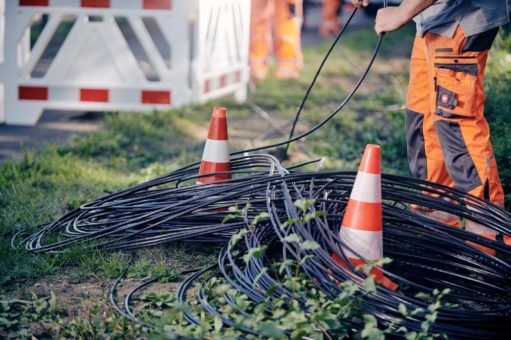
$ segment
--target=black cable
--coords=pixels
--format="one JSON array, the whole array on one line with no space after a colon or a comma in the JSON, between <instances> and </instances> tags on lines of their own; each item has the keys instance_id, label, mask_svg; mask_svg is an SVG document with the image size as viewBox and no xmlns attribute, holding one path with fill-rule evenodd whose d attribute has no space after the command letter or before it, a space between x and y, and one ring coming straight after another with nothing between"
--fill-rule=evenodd
<instances>
[{"instance_id":1,"label":"black cable","mask_svg":"<svg viewBox=\"0 0 511 340\"><path fill-rule=\"evenodd\" d=\"M341 103L325 118L309 130L295 137L291 137L287 140L263 146L237 151L230 154L233 155L237 155L252 152L268 149L284 145L287 145L286 152L289 145L291 143L302 139L318 130L334 117L338 113L339 113L350 100L363 82L370 70L378 54L383 38L383 34L378 37L377 42L366 67L352 89ZM339 39L344 32L344 28L340 32L327 53L316 73L304 97L295 117L295 121L297 121L299 116L300 115L307 100L313 85L318 77L323 66L331 52L339 40ZM350 20L356 10L356 8L350 17ZM294 126L290 134L294 133Z\"/></svg>"},{"instance_id":2,"label":"black cable","mask_svg":"<svg viewBox=\"0 0 511 340\"><path fill-rule=\"evenodd\" d=\"M384 250L386 255L392 255L394 262L384 270L386 276L407 287L403 292L394 292L379 286L376 295L363 294L364 310L376 316L383 325L388 325L393 318L401 317L398 306L403 302L410 310L427 307L427 303L414 297L415 292L431 291L435 288L449 288L454 291L443 299L450 303L460 305L456 308L442 307L433 331L463 338L500 337L511 329L509 322L511 315L511 264L483 252L466 243L475 238L472 233L447 226L408 211L406 206L398 207L388 201L396 200L408 204L414 201L416 194L422 195L424 206L437 206L439 201L456 203L449 210L461 215L485 203L469 195L434 184L429 188L421 181L385 175L383 179L385 205L384 210ZM285 236L280 228L283 222L300 214L293 205L294 199L315 197L318 201L314 207L336 211L341 210L346 203L350 187L347 174L340 176L334 173L327 175L321 173L299 182L298 177L290 179L285 176L279 190L277 182L267 190L268 207L266 211L270 213L274 232L281 238ZM364 275L353 270L353 266L346 268L336 265L330 254L334 253L348 262L341 249L348 246L338 236L339 214L326 212L325 220L315 219L309 226L296 222L288 233L295 232L306 240L314 240L323 245L314 252L315 259L306 263L303 271L315 282L322 291L333 299L341 292L335 281L353 280L358 283ZM227 257L222 255L219 264L223 277L238 290L255 301L261 301L259 289L268 285L261 285L255 290L251 285L257 276L268 282L275 282L276 278L270 278L268 272L263 272L264 264L255 259L246 264L237 260L251 248L263 245L272 246L278 239L266 237L268 230L263 223L245 237L245 247L226 250L239 253L230 257L229 266L222 265ZM480 209L485 214L484 223L491 223L493 218L501 219L503 211L489 205ZM425 312L414 318L408 318L402 323L410 330L420 331ZM306 254L292 244L281 243L282 250L287 249L288 256L297 259ZM212 306L198 275L192 280L200 285L202 297L196 302L207 305L209 311ZM508 235L511 220L509 215L499 222ZM330 198L326 200L312 188L319 188L323 193L328 184ZM281 191L285 196L286 214L281 214L281 195L275 195ZM432 197L431 192L446 191L442 197ZM186 297L182 295L179 300L186 304ZM389 183L400 187L396 192ZM509 255L511 249L500 249ZM288 184L294 187L294 195ZM277 295L286 294L280 291Z\"/></svg>"},{"instance_id":3,"label":"black cable","mask_svg":"<svg viewBox=\"0 0 511 340\"><path fill-rule=\"evenodd\" d=\"M293 121L292 125L288 139L291 140L293 137L296 125L303 110L306 102L325 64L336 45L346 29L349 25L352 19L356 13L358 9L356 7L351 13L346 22L343 26L326 53L313 77L313 79L309 85L304 96L303 97L298 110ZM290 143L287 143L285 151L286 155L287 155L289 149Z\"/></svg>"},{"instance_id":4,"label":"black cable","mask_svg":"<svg viewBox=\"0 0 511 340\"><path fill-rule=\"evenodd\" d=\"M117 289L117 287L119 284L125 277L133 261L133 255L131 255L129 260L128 263L123 271L120 275L115 281L111 287L109 294L109 298L110 304L114 309L116 312L122 315L127 318L131 317L123 311L117 304L115 300Z\"/></svg>"}]
</instances>

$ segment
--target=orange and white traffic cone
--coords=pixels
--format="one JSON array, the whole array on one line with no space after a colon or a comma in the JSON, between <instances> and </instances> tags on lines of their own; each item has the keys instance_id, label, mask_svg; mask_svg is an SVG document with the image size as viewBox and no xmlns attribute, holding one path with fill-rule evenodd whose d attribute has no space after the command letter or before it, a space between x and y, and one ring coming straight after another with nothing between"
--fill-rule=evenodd
<instances>
[{"instance_id":1,"label":"orange and white traffic cone","mask_svg":"<svg viewBox=\"0 0 511 340\"><path fill-rule=\"evenodd\" d=\"M366 148L355 181L345 213L340 231L340 237L346 245L350 247L354 252L350 251L347 247L341 247L344 253L351 263L355 266L363 265L367 262L361 258L364 258L369 261L375 261L383 258L383 244L382 231L383 227L382 214L381 183L381 155L380 146L369 144ZM377 268L372 268L371 273L377 282L392 290L396 290L399 286L384 276L382 271ZM342 261L338 256L334 255L334 260L346 269L348 265Z\"/></svg>"},{"instance_id":2,"label":"orange and white traffic cone","mask_svg":"<svg viewBox=\"0 0 511 340\"><path fill-rule=\"evenodd\" d=\"M197 184L203 184L227 180L231 178L231 173L220 173L230 171L230 160L228 140L227 121L226 109L221 107L217 107L213 109L208 136L205 146L199 171L199 176L197 180ZM210 173L213 175L208 176L202 176Z\"/></svg>"}]
</instances>

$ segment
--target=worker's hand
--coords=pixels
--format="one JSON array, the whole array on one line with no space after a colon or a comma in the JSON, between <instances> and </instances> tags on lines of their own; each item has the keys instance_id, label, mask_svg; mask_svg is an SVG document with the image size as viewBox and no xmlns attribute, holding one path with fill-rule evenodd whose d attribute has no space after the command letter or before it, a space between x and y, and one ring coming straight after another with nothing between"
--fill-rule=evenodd
<instances>
[{"instance_id":1,"label":"worker's hand","mask_svg":"<svg viewBox=\"0 0 511 340\"><path fill-rule=\"evenodd\" d=\"M369 5L369 1L371 0L352 0L353 5L356 7L367 7Z\"/></svg>"},{"instance_id":2,"label":"worker's hand","mask_svg":"<svg viewBox=\"0 0 511 340\"><path fill-rule=\"evenodd\" d=\"M375 31L379 34L386 32L391 32L397 30L405 25L411 18L404 12L400 6L395 6L379 9L376 16L375 25Z\"/></svg>"}]
</instances>

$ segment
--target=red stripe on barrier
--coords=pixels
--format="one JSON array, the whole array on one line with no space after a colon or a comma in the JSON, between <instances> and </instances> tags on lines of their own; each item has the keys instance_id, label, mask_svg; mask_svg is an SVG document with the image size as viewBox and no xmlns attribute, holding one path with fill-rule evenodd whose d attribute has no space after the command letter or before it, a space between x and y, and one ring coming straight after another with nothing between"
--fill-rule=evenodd
<instances>
[{"instance_id":1,"label":"red stripe on barrier","mask_svg":"<svg viewBox=\"0 0 511 340\"><path fill-rule=\"evenodd\" d=\"M108 89L87 89L83 88L81 89L80 90L80 101L91 102L108 102L109 100L109 93Z\"/></svg>"},{"instance_id":2,"label":"red stripe on barrier","mask_svg":"<svg viewBox=\"0 0 511 340\"><path fill-rule=\"evenodd\" d=\"M235 74L235 81L236 83L241 82L241 71L236 71Z\"/></svg>"},{"instance_id":3,"label":"red stripe on barrier","mask_svg":"<svg viewBox=\"0 0 511 340\"><path fill-rule=\"evenodd\" d=\"M208 93L210 90L210 80L206 80L204 83L204 93Z\"/></svg>"},{"instance_id":4,"label":"red stripe on barrier","mask_svg":"<svg viewBox=\"0 0 511 340\"><path fill-rule=\"evenodd\" d=\"M230 171L230 163L215 163L202 160L199 172L200 175L207 174L217 172L223 172ZM217 174L209 176L199 177L197 180L202 183L208 183L215 182L232 178L230 173L226 173L224 174Z\"/></svg>"},{"instance_id":5,"label":"red stripe on barrier","mask_svg":"<svg viewBox=\"0 0 511 340\"><path fill-rule=\"evenodd\" d=\"M98 8L109 8L110 6L110 0L81 0L81 4L80 5L81 7Z\"/></svg>"},{"instance_id":6,"label":"red stripe on barrier","mask_svg":"<svg viewBox=\"0 0 511 340\"><path fill-rule=\"evenodd\" d=\"M220 87L225 87L227 83L227 79L226 75L222 75L220 78Z\"/></svg>"},{"instance_id":7,"label":"red stripe on barrier","mask_svg":"<svg viewBox=\"0 0 511 340\"><path fill-rule=\"evenodd\" d=\"M39 87L23 86L19 86L18 89L18 99L23 100L47 100L48 98L48 88L46 87Z\"/></svg>"},{"instance_id":8,"label":"red stripe on barrier","mask_svg":"<svg viewBox=\"0 0 511 340\"><path fill-rule=\"evenodd\" d=\"M367 231L382 231L382 203L377 203L361 202L350 198L342 223L342 226L358 230Z\"/></svg>"},{"instance_id":9,"label":"red stripe on barrier","mask_svg":"<svg viewBox=\"0 0 511 340\"><path fill-rule=\"evenodd\" d=\"M168 10L172 9L172 0L144 0L143 5L143 9L153 9Z\"/></svg>"},{"instance_id":10,"label":"red stripe on barrier","mask_svg":"<svg viewBox=\"0 0 511 340\"><path fill-rule=\"evenodd\" d=\"M141 99L142 103L147 104L170 104L171 102L171 92L169 91L161 91L147 90L143 90L141 93Z\"/></svg>"},{"instance_id":11,"label":"red stripe on barrier","mask_svg":"<svg viewBox=\"0 0 511 340\"><path fill-rule=\"evenodd\" d=\"M49 6L49 0L19 0L19 6Z\"/></svg>"}]
</instances>

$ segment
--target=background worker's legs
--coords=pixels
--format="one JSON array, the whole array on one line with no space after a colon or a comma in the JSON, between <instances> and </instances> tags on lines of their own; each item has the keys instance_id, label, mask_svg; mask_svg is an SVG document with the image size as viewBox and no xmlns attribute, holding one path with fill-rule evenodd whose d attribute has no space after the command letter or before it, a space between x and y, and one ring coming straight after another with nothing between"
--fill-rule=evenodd
<instances>
[{"instance_id":1,"label":"background worker's legs","mask_svg":"<svg viewBox=\"0 0 511 340\"><path fill-rule=\"evenodd\" d=\"M447 172L443 158L440 142L436 134L431 104L432 99L430 94L434 92L433 76L428 68L428 58L425 41L422 37L417 36L415 40L411 59L410 76L406 107L406 131L408 159L411 173L413 177L431 181L452 187L454 184ZM459 227L461 226L459 218L455 216L441 211L437 211L420 207L412 207L416 212L440 222Z\"/></svg>"},{"instance_id":2,"label":"background worker's legs","mask_svg":"<svg viewBox=\"0 0 511 340\"><path fill-rule=\"evenodd\" d=\"M269 59L272 49L272 20L275 8L275 0L252 0L251 22L250 43L250 49L249 54L251 76L253 80L258 80L266 78L268 71L268 65Z\"/></svg>"},{"instance_id":3,"label":"background worker's legs","mask_svg":"<svg viewBox=\"0 0 511 340\"><path fill-rule=\"evenodd\" d=\"M275 0L275 49L277 60L276 77L282 79L299 78L303 59L301 51L301 31L303 7L302 0Z\"/></svg>"},{"instance_id":4,"label":"background worker's legs","mask_svg":"<svg viewBox=\"0 0 511 340\"><path fill-rule=\"evenodd\" d=\"M320 35L325 36L329 36L330 34L337 35L340 30L340 24L341 0L324 0L322 7L322 21L319 29Z\"/></svg>"}]
</instances>

